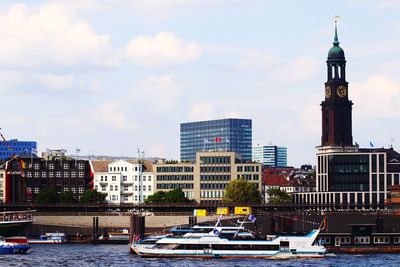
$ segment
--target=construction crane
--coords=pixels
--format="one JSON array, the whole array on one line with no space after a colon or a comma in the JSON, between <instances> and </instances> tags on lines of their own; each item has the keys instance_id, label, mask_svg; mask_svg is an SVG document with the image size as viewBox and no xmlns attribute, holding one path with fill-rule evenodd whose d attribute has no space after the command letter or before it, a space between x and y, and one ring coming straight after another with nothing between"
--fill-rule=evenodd
<instances>
[{"instance_id":1,"label":"construction crane","mask_svg":"<svg viewBox=\"0 0 400 267\"><path fill-rule=\"evenodd\" d=\"M8 150L13 150L12 147L11 148L8 144L8 142L4 136L1 131L2 129L1 127L0 129L0 135L3 140L4 141L6 146L7 146Z\"/></svg>"}]
</instances>

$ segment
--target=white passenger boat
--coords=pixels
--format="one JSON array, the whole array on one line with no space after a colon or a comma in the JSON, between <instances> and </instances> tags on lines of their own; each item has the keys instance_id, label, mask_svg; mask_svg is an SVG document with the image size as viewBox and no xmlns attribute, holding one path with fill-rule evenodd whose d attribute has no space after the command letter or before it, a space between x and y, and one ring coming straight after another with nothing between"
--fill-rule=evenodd
<instances>
[{"instance_id":1,"label":"white passenger boat","mask_svg":"<svg viewBox=\"0 0 400 267\"><path fill-rule=\"evenodd\" d=\"M61 244L66 242L66 237L65 233L60 233L56 232L58 233L45 233L45 234L40 236L39 239L29 239L28 242L30 244Z\"/></svg>"},{"instance_id":2,"label":"white passenger boat","mask_svg":"<svg viewBox=\"0 0 400 267\"><path fill-rule=\"evenodd\" d=\"M154 246L143 246L131 247L135 252L142 257L189 257L212 258L260 258L283 259L306 257L314 257L319 258L325 256L326 250L323 246L314 242L320 230L313 230L308 235L300 236L279 236L272 240L255 239L253 236L240 236L240 230L236 230L235 235L226 235L227 231L232 231L234 227L229 227L230 229L223 227L216 227L207 234L196 236L167 236L156 241Z\"/></svg>"}]
</instances>

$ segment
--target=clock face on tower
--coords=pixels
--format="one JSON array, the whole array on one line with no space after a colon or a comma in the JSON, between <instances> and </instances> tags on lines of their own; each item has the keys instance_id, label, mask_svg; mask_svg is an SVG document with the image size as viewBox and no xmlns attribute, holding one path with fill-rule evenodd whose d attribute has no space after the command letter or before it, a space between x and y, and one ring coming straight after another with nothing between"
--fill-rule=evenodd
<instances>
[{"instance_id":1,"label":"clock face on tower","mask_svg":"<svg viewBox=\"0 0 400 267\"><path fill-rule=\"evenodd\" d=\"M330 86L326 86L325 89L325 94L326 98L330 98L331 94L332 91Z\"/></svg>"},{"instance_id":2,"label":"clock face on tower","mask_svg":"<svg viewBox=\"0 0 400 267\"><path fill-rule=\"evenodd\" d=\"M337 95L342 98L346 96L347 94L347 88L344 86L338 86L336 90Z\"/></svg>"}]
</instances>

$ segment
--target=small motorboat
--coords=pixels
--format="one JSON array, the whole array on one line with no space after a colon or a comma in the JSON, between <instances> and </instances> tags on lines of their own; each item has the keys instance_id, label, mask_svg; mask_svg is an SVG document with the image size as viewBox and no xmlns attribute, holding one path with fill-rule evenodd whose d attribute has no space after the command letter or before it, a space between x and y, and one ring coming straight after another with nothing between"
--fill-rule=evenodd
<instances>
[{"instance_id":1,"label":"small motorboat","mask_svg":"<svg viewBox=\"0 0 400 267\"><path fill-rule=\"evenodd\" d=\"M29 244L16 243L4 241L6 240L2 237L0 237L0 254L23 254L27 252L30 248Z\"/></svg>"}]
</instances>

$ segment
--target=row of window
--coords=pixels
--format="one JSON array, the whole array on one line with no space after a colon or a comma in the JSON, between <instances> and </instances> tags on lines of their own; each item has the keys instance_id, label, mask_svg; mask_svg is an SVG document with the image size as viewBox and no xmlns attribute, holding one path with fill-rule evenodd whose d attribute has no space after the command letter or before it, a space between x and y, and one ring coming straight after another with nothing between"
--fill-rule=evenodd
<instances>
[{"instance_id":1,"label":"row of window","mask_svg":"<svg viewBox=\"0 0 400 267\"><path fill-rule=\"evenodd\" d=\"M230 175L217 175L213 174L211 175L200 175L200 180L203 181L228 181L232 178L231 177Z\"/></svg>"},{"instance_id":2,"label":"row of window","mask_svg":"<svg viewBox=\"0 0 400 267\"><path fill-rule=\"evenodd\" d=\"M166 184L160 183L161 184L157 184L157 189L175 189L179 188L184 189L193 189L194 185L191 183L183 183L185 184L179 183L170 183Z\"/></svg>"},{"instance_id":3,"label":"row of window","mask_svg":"<svg viewBox=\"0 0 400 267\"><path fill-rule=\"evenodd\" d=\"M225 189L227 184L221 183L201 183L200 185L200 189Z\"/></svg>"},{"instance_id":4,"label":"row of window","mask_svg":"<svg viewBox=\"0 0 400 267\"><path fill-rule=\"evenodd\" d=\"M26 173L26 177L29 178L33 178L31 177L38 178L44 178L51 177L49 178L56 177L60 178L62 177L66 178L75 177L84 177L84 171L77 171L79 172L73 171L55 171L57 172L49 171L50 172L42 171L43 172L35 171L36 172L27 171Z\"/></svg>"},{"instance_id":5,"label":"row of window","mask_svg":"<svg viewBox=\"0 0 400 267\"><path fill-rule=\"evenodd\" d=\"M157 168L157 172L163 173L178 172L182 173L183 172L192 172L194 171L194 167L192 166L160 166L158 167Z\"/></svg>"},{"instance_id":6,"label":"row of window","mask_svg":"<svg viewBox=\"0 0 400 267\"><path fill-rule=\"evenodd\" d=\"M123 171L127 172L128 171L128 167L124 166L126 167L114 166L115 167L110 166L109 168L109 172ZM133 168L132 166L132 171L138 172L139 170L139 173L142 169L141 166L134 166Z\"/></svg>"},{"instance_id":7,"label":"row of window","mask_svg":"<svg viewBox=\"0 0 400 267\"><path fill-rule=\"evenodd\" d=\"M200 172L202 173L219 172L219 173L224 172L226 173L227 172L229 173L231 170L230 166L201 166L200 168Z\"/></svg>"},{"instance_id":8,"label":"row of window","mask_svg":"<svg viewBox=\"0 0 400 267\"><path fill-rule=\"evenodd\" d=\"M251 175L253 174L238 174L237 177L237 179L244 178L246 180L259 180L259 175L257 174Z\"/></svg>"},{"instance_id":9,"label":"row of window","mask_svg":"<svg viewBox=\"0 0 400 267\"><path fill-rule=\"evenodd\" d=\"M140 178L142 177L142 181L150 181L152 180L152 176L151 175L147 176L142 176L135 175L131 177L136 181L141 180ZM100 177L100 181L103 182L103 181L106 182L108 181L108 176L106 175L101 175ZM128 177L126 176L122 176L122 180L123 182L127 182L128 181ZM116 181L116 177L118 176L112 175L111 177L111 181Z\"/></svg>"},{"instance_id":10,"label":"row of window","mask_svg":"<svg viewBox=\"0 0 400 267\"><path fill-rule=\"evenodd\" d=\"M200 197L203 198L221 198L223 197L225 192L223 191L200 191Z\"/></svg>"},{"instance_id":11,"label":"row of window","mask_svg":"<svg viewBox=\"0 0 400 267\"><path fill-rule=\"evenodd\" d=\"M246 166L247 165L243 166L237 166L237 172L257 172L259 171L259 167L258 165L256 166L252 165Z\"/></svg>"},{"instance_id":12,"label":"row of window","mask_svg":"<svg viewBox=\"0 0 400 267\"><path fill-rule=\"evenodd\" d=\"M83 193L84 191L84 187L64 187L63 190L63 192L72 191L74 193ZM34 186L33 191L32 191L32 187L27 187L27 192L33 192L33 193L38 194L40 192L40 188L39 187L35 187Z\"/></svg>"},{"instance_id":13,"label":"row of window","mask_svg":"<svg viewBox=\"0 0 400 267\"><path fill-rule=\"evenodd\" d=\"M186 181L190 180L193 181L193 175L157 175L157 181Z\"/></svg>"},{"instance_id":14,"label":"row of window","mask_svg":"<svg viewBox=\"0 0 400 267\"><path fill-rule=\"evenodd\" d=\"M231 157L227 156L201 156L200 159L200 164L230 164L231 162Z\"/></svg>"},{"instance_id":15,"label":"row of window","mask_svg":"<svg viewBox=\"0 0 400 267\"><path fill-rule=\"evenodd\" d=\"M146 185L144 185L143 184L142 189L140 185L139 186L135 185L134 190L135 191L151 191L153 186L149 185L146 188ZM110 191L118 191L118 185L110 185L109 190ZM101 186L101 190L99 191L107 192L107 187L105 186ZM128 186L124 186L123 189L123 191L129 191L129 187ZM98 185L95 185L95 189L98 190L100 190L99 189Z\"/></svg>"},{"instance_id":16,"label":"row of window","mask_svg":"<svg viewBox=\"0 0 400 267\"><path fill-rule=\"evenodd\" d=\"M54 170L56 166L56 163L52 162L50 163L46 161L40 163L39 162L35 162L33 165L33 169L35 170L46 169L50 170ZM62 161L61 161L57 164L60 165L61 165L64 170L67 170L76 168L76 166L72 166L73 164L74 163L66 162L62 163ZM83 170L85 165L84 162L78 162L77 167L78 169ZM27 166L28 168L32 168L32 164L29 162L27 162Z\"/></svg>"},{"instance_id":17,"label":"row of window","mask_svg":"<svg viewBox=\"0 0 400 267\"><path fill-rule=\"evenodd\" d=\"M374 236L373 239L373 243L376 244L390 244L390 237L388 236ZM370 240L371 241L369 236L357 236L353 238L354 245L355 244L370 244ZM351 242L351 237L335 237L335 242L337 245L340 244L350 244ZM321 237L317 239L319 240L319 242L323 244L331 244L331 238L329 237ZM393 239L393 243L396 244L400 244L400 236L395 236Z\"/></svg>"}]
</instances>

